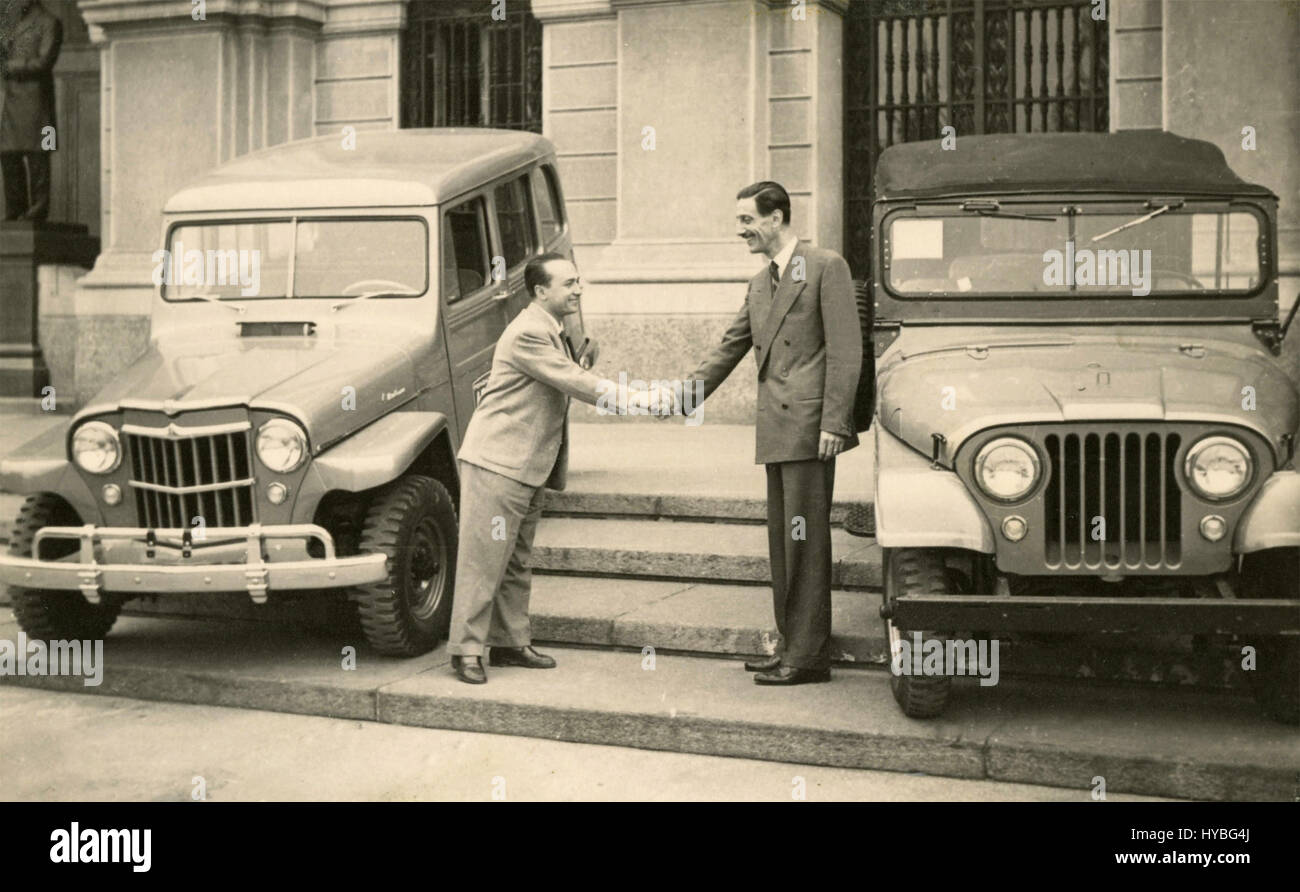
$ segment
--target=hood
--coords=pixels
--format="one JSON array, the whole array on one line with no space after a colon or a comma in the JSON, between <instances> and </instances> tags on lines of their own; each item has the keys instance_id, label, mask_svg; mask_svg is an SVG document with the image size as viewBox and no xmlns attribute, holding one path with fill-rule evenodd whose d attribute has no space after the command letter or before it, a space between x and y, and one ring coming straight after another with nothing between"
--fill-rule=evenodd
<instances>
[{"instance_id":1,"label":"hood","mask_svg":"<svg viewBox=\"0 0 1300 892\"><path fill-rule=\"evenodd\" d=\"M934 433L946 437L940 459L950 466L963 441L977 431L1001 425L1118 420L1187 421L1243 426L1257 432L1270 442L1277 458L1285 453L1284 436L1293 435L1300 420L1300 396L1287 375L1258 348L1246 341L1206 338L1202 332L1183 335L1083 335L1044 328L1014 333L967 328L905 332L886 355L878 373L878 417L885 428L928 456L932 454Z\"/></svg>"},{"instance_id":2,"label":"hood","mask_svg":"<svg viewBox=\"0 0 1300 892\"><path fill-rule=\"evenodd\" d=\"M151 343L149 350L101 391L75 419L125 408L152 409L172 415L189 410L238 405L290 414L306 426L314 452L416 396L417 382L411 357L401 344L367 339L320 339L315 336L293 337L254 337L201 341L185 339ZM355 410L343 411L341 407L345 387L355 387Z\"/></svg>"}]
</instances>

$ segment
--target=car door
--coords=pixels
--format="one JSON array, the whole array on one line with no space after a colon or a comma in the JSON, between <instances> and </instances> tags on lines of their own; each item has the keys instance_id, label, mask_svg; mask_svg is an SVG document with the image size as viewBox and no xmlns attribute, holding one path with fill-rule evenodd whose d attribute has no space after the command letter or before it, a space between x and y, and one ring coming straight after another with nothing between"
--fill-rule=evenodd
<instances>
[{"instance_id":1,"label":"car door","mask_svg":"<svg viewBox=\"0 0 1300 892\"><path fill-rule=\"evenodd\" d=\"M507 321L507 294L492 276L493 248L486 195L479 193L450 205L441 214L442 287L445 337L451 370L458 434L462 436L475 406L473 382L489 370L495 345Z\"/></svg>"}]
</instances>

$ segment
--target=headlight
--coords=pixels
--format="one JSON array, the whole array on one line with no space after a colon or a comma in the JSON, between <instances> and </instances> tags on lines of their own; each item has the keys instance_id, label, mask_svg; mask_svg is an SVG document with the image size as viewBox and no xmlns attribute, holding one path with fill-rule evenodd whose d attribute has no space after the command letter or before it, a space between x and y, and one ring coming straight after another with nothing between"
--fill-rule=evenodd
<instances>
[{"instance_id":1,"label":"headlight","mask_svg":"<svg viewBox=\"0 0 1300 892\"><path fill-rule=\"evenodd\" d=\"M96 421L91 421L79 427L73 435L72 444L72 453L75 463L83 470L89 473L102 474L111 472L117 468L120 462L121 454L118 435L115 429L107 423Z\"/></svg>"},{"instance_id":2,"label":"headlight","mask_svg":"<svg viewBox=\"0 0 1300 892\"><path fill-rule=\"evenodd\" d=\"M1017 438L1004 437L990 441L977 453L974 464L974 475L978 485L990 496L1001 501L1013 501L1021 498L1032 490L1039 478L1040 466L1037 454L1029 444Z\"/></svg>"},{"instance_id":3,"label":"headlight","mask_svg":"<svg viewBox=\"0 0 1300 892\"><path fill-rule=\"evenodd\" d=\"M256 439L256 450L259 460L269 469L278 473L286 473L292 471L301 465L307 454L307 442L306 435L298 425L283 419L271 419L259 428Z\"/></svg>"},{"instance_id":4,"label":"headlight","mask_svg":"<svg viewBox=\"0 0 1300 892\"><path fill-rule=\"evenodd\" d=\"M1184 471L1187 481L1194 491L1205 498L1215 500L1228 499L1241 493L1249 484L1252 478L1253 466L1249 451L1235 439L1221 436L1211 436L1200 440L1189 449L1185 462Z\"/></svg>"}]
</instances>

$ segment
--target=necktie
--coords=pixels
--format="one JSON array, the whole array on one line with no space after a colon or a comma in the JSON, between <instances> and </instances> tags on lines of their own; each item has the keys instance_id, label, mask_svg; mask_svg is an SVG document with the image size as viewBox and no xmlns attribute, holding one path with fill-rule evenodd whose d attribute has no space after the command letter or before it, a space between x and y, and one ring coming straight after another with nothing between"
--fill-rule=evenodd
<instances>
[{"instance_id":1,"label":"necktie","mask_svg":"<svg viewBox=\"0 0 1300 892\"><path fill-rule=\"evenodd\" d=\"M774 290L779 285L780 277L780 270L776 261L772 261L769 267L769 271Z\"/></svg>"}]
</instances>

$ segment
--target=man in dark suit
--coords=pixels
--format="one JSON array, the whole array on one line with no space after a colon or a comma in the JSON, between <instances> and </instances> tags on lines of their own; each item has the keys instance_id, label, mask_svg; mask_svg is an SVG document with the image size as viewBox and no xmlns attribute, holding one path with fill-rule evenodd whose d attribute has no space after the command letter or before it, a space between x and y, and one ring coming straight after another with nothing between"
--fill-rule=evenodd
<instances>
[{"instance_id":1,"label":"man in dark suit","mask_svg":"<svg viewBox=\"0 0 1300 892\"><path fill-rule=\"evenodd\" d=\"M9 33L0 36L0 67L4 83L3 111L0 115L0 168L3 174L5 197L5 219L44 220L48 214L50 198L50 159L43 142L45 138L44 128L56 126L53 69L61 45L63 24L35 0L20 0L20 16Z\"/></svg>"},{"instance_id":2,"label":"man in dark suit","mask_svg":"<svg viewBox=\"0 0 1300 892\"><path fill-rule=\"evenodd\" d=\"M485 647L490 647L490 665L553 669L557 662L532 648L528 607L531 590L530 558L536 527L542 513L545 487L564 490L568 452L568 410L571 398L599 406L614 386L580 366L564 333L563 318L578 311L583 287L573 263L558 253L544 253L525 266L525 285L533 300L506 328L497 343L484 393L473 414L457 456L460 479L459 543L449 646L454 674L467 684L487 681L482 659ZM671 392L632 390L627 406L617 406L617 415L634 405L638 414L676 411Z\"/></svg>"},{"instance_id":3,"label":"man in dark suit","mask_svg":"<svg viewBox=\"0 0 1300 892\"><path fill-rule=\"evenodd\" d=\"M706 399L752 348L757 362L756 462L767 465L767 519L775 618L782 645L774 657L745 663L759 684L787 685L830 680L831 586L832 558L830 520L836 454L858 445L852 413L862 358L861 332L849 268L840 255L797 239L791 227L790 197L780 184L764 180L742 189L737 196L737 235L745 239L751 253L763 254L769 262L750 282L744 305L714 349L689 378L703 381Z\"/></svg>"}]
</instances>

